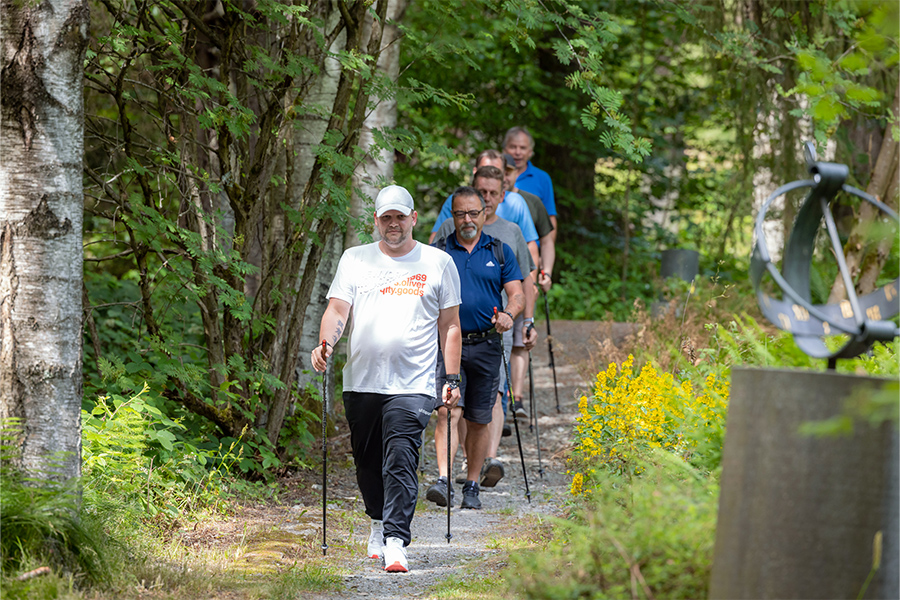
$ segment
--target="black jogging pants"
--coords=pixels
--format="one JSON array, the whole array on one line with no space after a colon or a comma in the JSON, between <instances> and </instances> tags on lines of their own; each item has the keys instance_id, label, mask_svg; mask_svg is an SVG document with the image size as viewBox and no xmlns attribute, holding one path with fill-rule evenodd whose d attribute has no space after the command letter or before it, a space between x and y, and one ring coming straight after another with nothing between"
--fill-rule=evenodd
<instances>
[{"instance_id":1,"label":"black jogging pants","mask_svg":"<svg viewBox=\"0 0 900 600\"><path fill-rule=\"evenodd\" d=\"M410 524L414 514L418 491L417 467L423 432L428 423L434 402L433 398L424 394L390 395L361 392L343 392L343 402L351 433L351 443L358 483L365 505L367 515L373 519L384 520L384 538L395 537L402 539L407 546L411 540Z\"/></svg>"}]
</instances>

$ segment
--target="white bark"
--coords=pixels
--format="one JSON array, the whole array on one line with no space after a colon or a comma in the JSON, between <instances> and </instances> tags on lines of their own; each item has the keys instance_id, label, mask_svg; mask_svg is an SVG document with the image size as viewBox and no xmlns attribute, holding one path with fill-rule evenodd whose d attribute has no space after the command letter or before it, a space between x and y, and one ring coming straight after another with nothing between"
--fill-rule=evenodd
<instances>
[{"instance_id":1,"label":"white bark","mask_svg":"<svg viewBox=\"0 0 900 600\"><path fill-rule=\"evenodd\" d=\"M350 213L352 218L364 217L372 212L374 199L381 187L393 179L394 167L394 152L374 148L373 130L392 130L397 124L397 103L395 95L384 98L372 98L370 104L374 105L366 117L360 137L360 146L365 152L365 159L354 172L354 192L351 202ZM387 11L387 18L382 37L382 49L377 62L378 70L395 85L399 76L400 52L400 31L396 24L401 18L408 4L408 0L390 0ZM348 227L343 243L347 248L361 244L358 234L353 227Z\"/></svg>"},{"instance_id":2,"label":"white bark","mask_svg":"<svg viewBox=\"0 0 900 600\"><path fill-rule=\"evenodd\" d=\"M380 188L379 182L393 178L393 152L371 153L373 141L372 131L376 129L393 128L397 120L397 105L395 97L385 98L372 98L358 144L366 151L366 160L357 167L353 177L354 190L360 189L364 195L354 192L351 198L350 215L354 217L371 213L374 198ZM310 350L321 341L318 337L321 319L328 302L326 296L343 250L359 244L359 238L351 226L342 239L339 235L333 236L324 252L318 268L315 287L306 310L301 346L305 350ZM399 72L399 30L393 23L399 19L406 7L408 0L391 0L388 5L387 18L390 22L385 28L382 35L382 50L377 63L378 69L395 83ZM308 363L308 359L304 358L304 366L297 375L300 388L312 383L315 374ZM368 40L373 19L369 16L363 38ZM333 371L329 369L327 385L330 391L334 389ZM332 84L336 90L338 73L334 72ZM328 393L327 398L332 399L334 394ZM314 157L309 157L310 166ZM329 410L334 408L329 401Z\"/></svg>"},{"instance_id":3,"label":"white bark","mask_svg":"<svg viewBox=\"0 0 900 600\"><path fill-rule=\"evenodd\" d=\"M2 69L0 156L0 419L17 418L21 420L21 465L31 476L62 481L80 474L82 377L82 166L84 125L82 72L88 33L89 9L84 0L46 0L40 3L4 1L0 7L0 62Z\"/></svg>"},{"instance_id":4,"label":"white bark","mask_svg":"<svg viewBox=\"0 0 900 600\"><path fill-rule=\"evenodd\" d=\"M315 163L315 149L324 137L330 116L328 111L333 105L340 77L340 66L336 59L328 58L315 89L309 96L310 102L322 108L321 113L315 116L311 115L304 119L305 127L296 131L295 144L297 149L295 182L299 182L296 189L292 191L293 197L301 197L304 191L304 186ZM321 319L327 304L326 295L337 267L337 263L343 250L342 242L339 235L333 235L327 244L320 261L313 290L305 314L300 346L303 351L303 357L298 373L298 385L301 390L313 383L316 375L309 362L309 352L321 341L318 339ZM331 49L334 53L338 51L346 44L346 33L342 33L336 40ZM334 389L333 370L328 370L328 389ZM305 257L300 270L306 267Z\"/></svg>"}]
</instances>

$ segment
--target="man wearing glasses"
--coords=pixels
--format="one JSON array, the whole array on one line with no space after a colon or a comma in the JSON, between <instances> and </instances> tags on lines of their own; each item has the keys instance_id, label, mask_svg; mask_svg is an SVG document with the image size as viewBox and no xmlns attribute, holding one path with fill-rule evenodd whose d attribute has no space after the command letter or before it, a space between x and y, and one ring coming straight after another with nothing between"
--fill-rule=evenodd
<instances>
[{"instance_id":1,"label":"man wearing glasses","mask_svg":"<svg viewBox=\"0 0 900 600\"><path fill-rule=\"evenodd\" d=\"M524 309L525 302L521 271L510 246L483 232L487 205L481 193L472 187L464 186L457 189L452 196L452 220L455 230L437 244L450 255L460 275L462 302L460 306L460 326L462 333L462 347L460 363L460 401L451 411L451 457L455 454L458 443L457 434L460 415L465 418L467 425L465 445L468 460L461 509L480 509L482 505L479 495L479 478L490 440L488 426L491 422L499 384L497 374L501 364L502 334L513 326L515 316ZM426 491L426 498L443 507L453 502L452 484L448 481L447 426L447 406L439 400L434 404L438 414L435 434L439 479ZM446 377L443 360L438 356L436 387L441 390ZM501 304L504 290L508 299L506 305Z\"/></svg>"},{"instance_id":2,"label":"man wearing glasses","mask_svg":"<svg viewBox=\"0 0 900 600\"><path fill-rule=\"evenodd\" d=\"M523 278L523 290L525 302L522 325L505 336L510 338L506 345L511 346L520 345L526 348L533 347L537 337L533 328L527 333L527 323L533 322L535 298L534 274L536 267L519 226L498 216L497 208L504 200L504 174L499 168L492 166L482 166L476 170L473 180L473 186L483 197L485 205L483 232L497 239L511 247ZM491 441L482 473L481 487L493 487L505 474L505 470L497 455L502 431L504 418L502 406L499 402L495 404L490 429L492 433ZM453 219L446 219L435 234L438 243L449 236L455 228ZM505 386L505 371L502 367L498 369L499 380L497 389L503 390ZM481 466L481 462L474 462L467 454L467 468L477 468ZM515 371L513 377L513 385L516 381ZM513 391L517 391L514 384Z\"/></svg>"}]
</instances>

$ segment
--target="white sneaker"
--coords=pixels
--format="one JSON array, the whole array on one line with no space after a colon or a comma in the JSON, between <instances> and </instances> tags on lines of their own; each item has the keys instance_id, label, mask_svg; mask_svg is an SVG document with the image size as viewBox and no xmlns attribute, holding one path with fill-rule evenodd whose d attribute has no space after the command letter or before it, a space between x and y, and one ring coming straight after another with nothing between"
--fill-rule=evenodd
<instances>
[{"instance_id":1,"label":"white sneaker","mask_svg":"<svg viewBox=\"0 0 900 600\"><path fill-rule=\"evenodd\" d=\"M383 521L379 520L372 520L370 536L369 536L367 548L367 555L369 558L376 559L383 558L384 539L383 536Z\"/></svg>"},{"instance_id":2,"label":"white sneaker","mask_svg":"<svg viewBox=\"0 0 900 600\"><path fill-rule=\"evenodd\" d=\"M383 548L384 570L388 572L408 572L407 552L403 542L400 538L392 537L388 537Z\"/></svg>"}]
</instances>

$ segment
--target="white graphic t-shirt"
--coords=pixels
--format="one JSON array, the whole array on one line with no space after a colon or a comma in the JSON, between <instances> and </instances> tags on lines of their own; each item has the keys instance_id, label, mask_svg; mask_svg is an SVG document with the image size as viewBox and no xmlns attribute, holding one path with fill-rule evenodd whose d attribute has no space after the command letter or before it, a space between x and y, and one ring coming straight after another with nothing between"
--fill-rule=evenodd
<instances>
[{"instance_id":1,"label":"white graphic t-shirt","mask_svg":"<svg viewBox=\"0 0 900 600\"><path fill-rule=\"evenodd\" d=\"M454 263L447 253L419 243L407 255L397 258L386 256L375 243L348 249L342 256L327 297L341 299L351 304L348 360L343 372L343 390L384 394L417 393L434 396L436 359L439 343L437 320L440 310L459 305L461 301L459 276Z\"/></svg>"}]
</instances>

